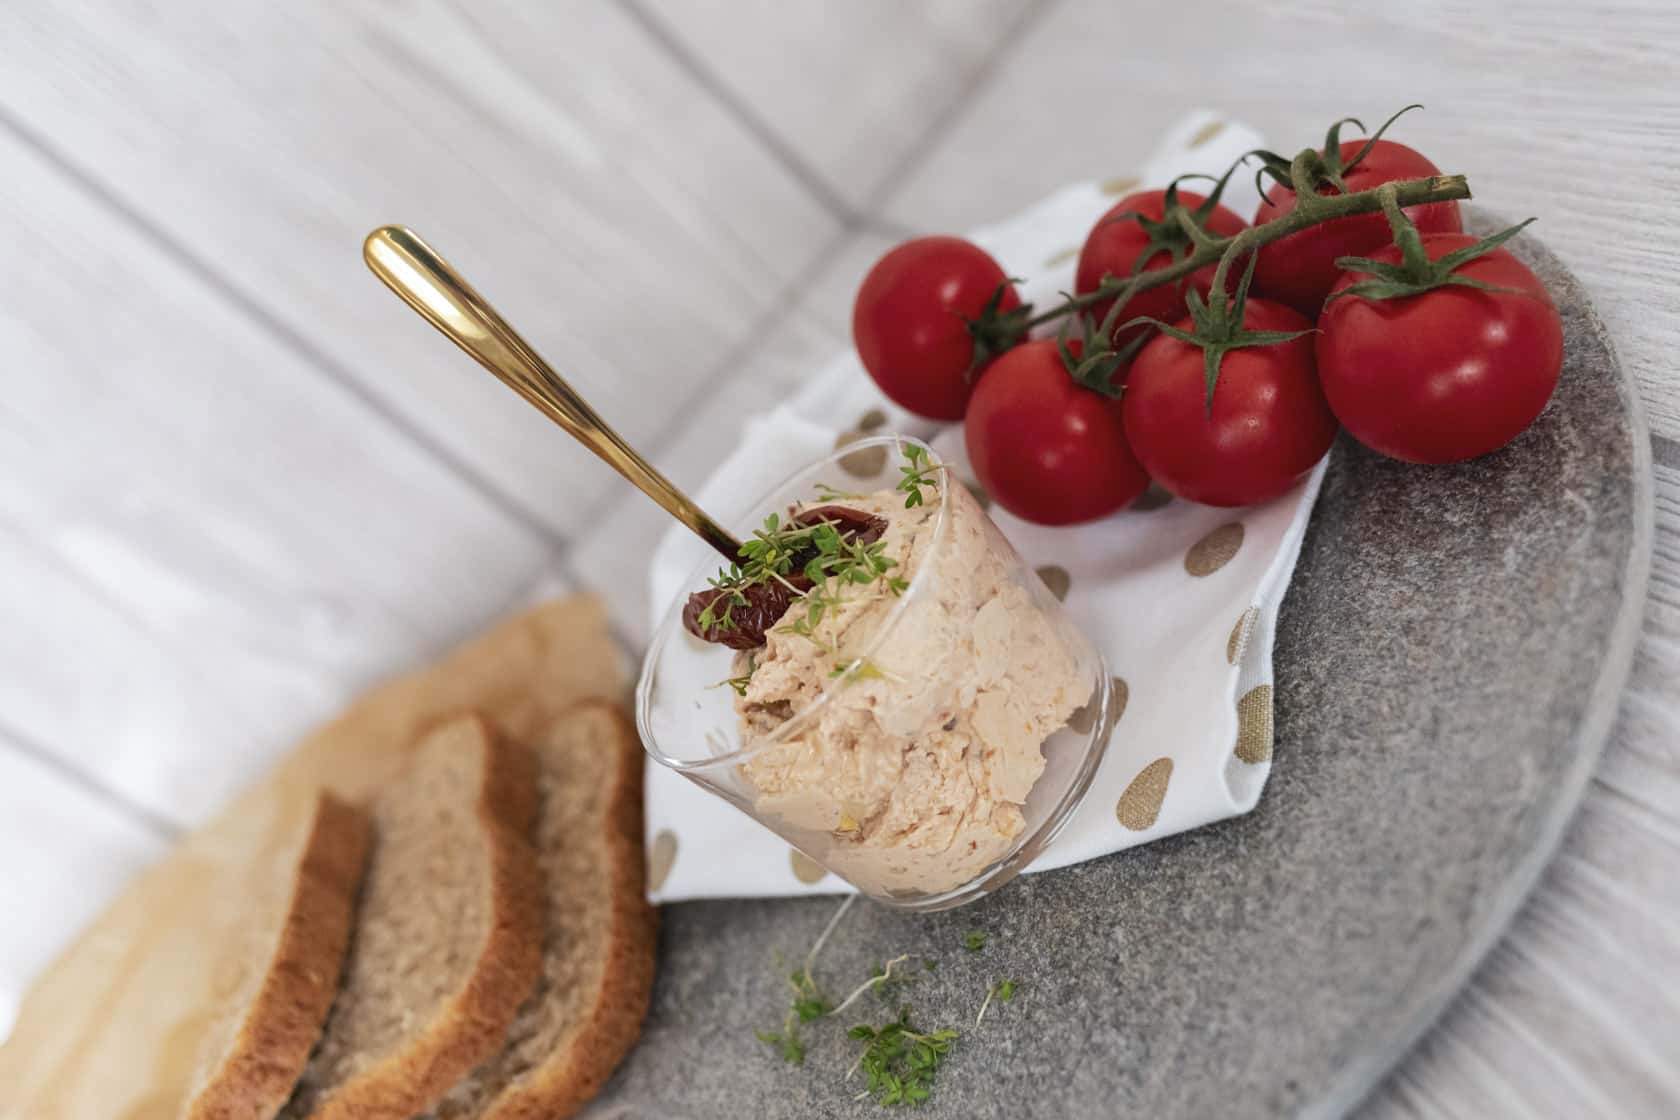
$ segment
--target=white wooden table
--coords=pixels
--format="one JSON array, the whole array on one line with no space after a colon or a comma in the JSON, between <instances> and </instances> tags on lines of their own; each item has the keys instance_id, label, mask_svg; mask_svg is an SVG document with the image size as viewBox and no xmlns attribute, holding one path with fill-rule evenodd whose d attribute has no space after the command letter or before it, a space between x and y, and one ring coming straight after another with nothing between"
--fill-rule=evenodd
<instances>
[{"instance_id":1,"label":"white wooden table","mask_svg":"<svg viewBox=\"0 0 1680 1120\"><path fill-rule=\"evenodd\" d=\"M1585 279L1644 394L1657 469L1656 569L1632 686L1584 811L1518 924L1444 1020L1366 1106L1370 1115L1652 1117L1680 1114L1680 996L1671 980L1680 931L1680 225L1680 6L1668 0L1501 5L1462 0L1168 4L733 0L308 3L11 0L0 7L0 851L0 1022L26 981L121 882L359 688L458 640L540 584L599 588L632 645L645 633L639 564L660 529L658 514L449 348L364 274L357 248L370 226L401 219L433 239L679 483L696 485L732 443L739 417L846 345L850 290L877 253L910 231L959 230L1017 209L1062 181L1126 173L1166 123L1198 105L1244 118L1290 149L1316 140L1331 117L1429 104L1403 131L1503 213L1539 215L1538 233Z\"/></svg>"}]
</instances>

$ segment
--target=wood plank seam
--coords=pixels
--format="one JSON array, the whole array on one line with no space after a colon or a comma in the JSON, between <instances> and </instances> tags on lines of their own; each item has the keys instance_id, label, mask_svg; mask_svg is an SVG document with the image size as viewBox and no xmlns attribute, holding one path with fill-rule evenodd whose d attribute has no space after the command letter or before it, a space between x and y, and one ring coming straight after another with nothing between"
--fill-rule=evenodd
<instances>
[{"instance_id":1,"label":"wood plank seam","mask_svg":"<svg viewBox=\"0 0 1680 1120\"><path fill-rule=\"evenodd\" d=\"M858 214L823 177L786 142L753 107L727 87L708 66L691 52L686 44L638 0L618 0L618 6L695 84L742 127L816 201L848 228L858 219Z\"/></svg>"},{"instance_id":2,"label":"wood plank seam","mask_svg":"<svg viewBox=\"0 0 1680 1120\"><path fill-rule=\"evenodd\" d=\"M1651 437L1653 461L1659 465L1673 469L1680 469L1680 441L1658 434L1653 433Z\"/></svg>"},{"instance_id":3,"label":"wood plank seam","mask_svg":"<svg viewBox=\"0 0 1680 1120\"><path fill-rule=\"evenodd\" d=\"M40 562L58 572L66 581L90 599L100 604L118 618L141 630L148 630L152 628L150 619L130 602L113 593L111 589L93 579L80 566L65 563L62 558L36 536L23 531L21 527L10 522L0 523L0 542L8 548L36 556Z\"/></svg>"},{"instance_id":4,"label":"wood plank seam","mask_svg":"<svg viewBox=\"0 0 1680 1120\"><path fill-rule=\"evenodd\" d=\"M564 541L518 500L393 408L355 373L273 312L132 205L106 183L20 119L0 101L0 125L100 205L131 226L164 255L226 300L234 309L297 356L323 378L367 408L385 426L421 450L512 523L552 549ZM355 246L346 246L346 253L357 251Z\"/></svg>"},{"instance_id":5,"label":"wood plank seam","mask_svg":"<svg viewBox=\"0 0 1680 1120\"><path fill-rule=\"evenodd\" d=\"M718 384L740 365L748 351L785 316L787 309L798 305L805 291L837 258L853 232L848 228L838 233L815 255L796 278L787 284L755 319L723 356L706 374L664 425L648 441L650 456L666 449L690 422L699 404L716 391ZM602 496L590 509L586 524L613 500L611 494Z\"/></svg>"},{"instance_id":6,"label":"wood plank seam","mask_svg":"<svg viewBox=\"0 0 1680 1120\"><path fill-rule=\"evenodd\" d=\"M860 216L851 233L873 235L895 240L907 240L917 235L919 232L885 215L867 214Z\"/></svg>"},{"instance_id":7,"label":"wood plank seam","mask_svg":"<svg viewBox=\"0 0 1680 1120\"><path fill-rule=\"evenodd\" d=\"M869 215L878 214L937 146L937 141L967 114L979 95L1001 71L1005 62L1021 42L1052 8L1056 0L1034 0L1023 6L1017 16L999 37L998 44L978 64L945 105L932 118L916 143L910 145L905 155L890 167L860 208Z\"/></svg>"},{"instance_id":8,"label":"wood plank seam","mask_svg":"<svg viewBox=\"0 0 1680 1120\"><path fill-rule=\"evenodd\" d=\"M877 215L876 209L918 164L921 153L935 142L966 108L966 103L993 77L1012 47L1055 0L1037 0L1025 5L999 36L997 45L983 58L935 116L905 156L888 168L861 207L854 207L772 127L754 107L728 87L705 61L694 54L682 39L639 0L618 0L619 7L645 31L672 61L743 127L814 199L841 222L847 235L864 230L883 232L895 237L912 236L906 226Z\"/></svg>"},{"instance_id":9,"label":"wood plank seam","mask_svg":"<svg viewBox=\"0 0 1680 1120\"><path fill-rule=\"evenodd\" d=\"M50 779L68 785L164 841L174 842L183 834L181 827L100 781L98 777L84 770L66 757L55 752L0 720L0 748L6 749L44 771Z\"/></svg>"},{"instance_id":10,"label":"wood plank seam","mask_svg":"<svg viewBox=\"0 0 1680 1120\"><path fill-rule=\"evenodd\" d=\"M996 47L982 60L945 109L935 116L910 156L891 169L861 211L853 211L823 179L774 133L758 114L736 97L676 36L637 0L619 0L620 6L704 89L804 185L842 222L842 229L772 301L700 383L699 387L648 442L645 451L651 459L672 443L694 408L735 365L758 336L781 317L784 308L798 302L811 282L833 264L852 236L868 230L896 237L913 236L904 225L878 214L875 207L888 196L895 184L913 171L917 153L930 145L960 114L965 103L998 72L1011 47L1054 1L1038 0L1026 5ZM592 504L581 521L590 524L619 496L610 491ZM569 559L576 543L564 541L556 551L556 564L569 576L576 576ZM614 622L615 638L629 649L635 649Z\"/></svg>"},{"instance_id":11,"label":"wood plank seam","mask_svg":"<svg viewBox=\"0 0 1680 1120\"><path fill-rule=\"evenodd\" d=\"M785 314L785 308L799 304L806 289L838 259L855 233L851 227L845 227L815 254L798 276L784 287L742 334L740 338L698 383L698 388L684 400L671 419L648 440L644 449L646 456L657 465L660 455L673 444L698 410L698 406L740 365L749 348ZM575 565L574 558L579 541L561 542L549 564L582 587L595 586ZM611 507L625 496L623 489L616 484L586 509L580 521L584 524L597 524ZM634 659L639 657L640 644L632 640L614 618L611 625L615 641ZM860 217L860 224L867 224L868 219Z\"/></svg>"}]
</instances>

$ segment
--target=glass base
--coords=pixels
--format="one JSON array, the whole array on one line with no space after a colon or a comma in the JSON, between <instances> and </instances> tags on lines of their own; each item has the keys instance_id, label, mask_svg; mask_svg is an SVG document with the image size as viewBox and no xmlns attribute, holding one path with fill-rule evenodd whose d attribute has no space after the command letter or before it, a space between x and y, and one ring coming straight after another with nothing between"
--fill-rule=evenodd
<instances>
[{"instance_id":1,"label":"glass base","mask_svg":"<svg viewBox=\"0 0 1680 1120\"><path fill-rule=\"evenodd\" d=\"M1119 714L1115 708L1117 696L1106 663L1098 650L1097 655L1098 680L1097 695L1086 705L1094 709L1089 741L1084 749L1081 765L1060 799L1051 809L1039 828L1016 849L974 880L945 892L934 894L900 894L870 892L852 884L862 896L886 907L907 912L931 913L956 908L992 894L1017 876L1052 843L1082 801L1102 760Z\"/></svg>"}]
</instances>

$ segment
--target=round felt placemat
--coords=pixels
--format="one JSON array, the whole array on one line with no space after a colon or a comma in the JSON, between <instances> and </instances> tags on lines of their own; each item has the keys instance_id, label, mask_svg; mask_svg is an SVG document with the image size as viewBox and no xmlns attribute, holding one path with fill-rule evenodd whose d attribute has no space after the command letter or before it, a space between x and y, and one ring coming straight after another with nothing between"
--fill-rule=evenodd
<instances>
[{"instance_id":1,"label":"round felt placemat","mask_svg":"<svg viewBox=\"0 0 1680 1120\"><path fill-rule=\"evenodd\" d=\"M1384 460L1344 438L1339 441L1276 635L1275 767L1258 808L1249 815L1057 872L1018 879L992 898L951 913L914 917L859 902L839 925L816 970L826 989L843 994L869 975L871 964L904 953L938 962L889 1005L866 996L839 1021L806 1025L807 1060L790 1068L753 1032L779 1026L788 1006L788 976L839 904L833 899L690 903L666 907L659 980L644 1039L603 1095L612 1115L661 1118L856 1116L876 1112L847 1072L860 1050L844 1028L867 1017L881 1023L908 1001L917 1026L964 1031L920 1115L932 1117L1215 1116L1339 1115L1356 1103L1440 1013L1505 927L1558 842L1608 735L1638 631L1651 538L1650 451L1635 397L1584 291L1557 259L1526 234L1509 246L1544 278L1563 315L1567 349L1561 387L1539 422L1507 449L1468 465L1423 469ZM1017 997L972 1026L988 984L1004 976L1020 980ZM980 953L962 947L969 929L990 934Z\"/></svg>"}]
</instances>

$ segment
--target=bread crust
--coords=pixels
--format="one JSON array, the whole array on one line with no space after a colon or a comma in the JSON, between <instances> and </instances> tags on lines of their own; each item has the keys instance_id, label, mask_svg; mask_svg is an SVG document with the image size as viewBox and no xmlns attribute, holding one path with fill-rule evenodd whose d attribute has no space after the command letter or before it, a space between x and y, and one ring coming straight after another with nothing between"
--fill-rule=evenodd
<instances>
[{"instance_id":1,"label":"bread crust","mask_svg":"<svg viewBox=\"0 0 1680 1120\"><path fill-rule=\"evenodd\" d=\"M492 922L469 980L407 1044L349 1080L321 1101L310 1115L313 1120L406 1120L429 1109L467 1072L501 1048L509 1026L537 980L542 964L544 917L541 873L530 835L537 804L536 755L526 747L502 739L482 717L468 716L487 741L487 765L475 810L491 852Z\"/></svg>"},{"instance_id":2,"label":"bread crust","mask_svg":"<svg viewBox=\"0 0 1680 1120\"><path fill-rule=\"evenodd\" d=\"M601 746L603 754L611 751L605 855L611 888L610 933L602 984L575 1029L544 1062L506 1088L480 1111L481 1120L567 1120L593 1098L638 1039L650 1000L656 966L658 911L646 901L642 780L643 752L637 734L617 705L592 699L572 706L555 721L604 716L612 732Z\"/></svg>"},{"instance_id":3,"label":"bread crust","mask_svg":"<svg viewBox=\"0 0 1680 1120\"><path fill-rule=\"evenodd\" d=\"M358 891L371 845L371 820L366 812L324 791L319 794L295 871L292 893L266 973L241 1020L232 1045L186 1108L185 1120L271 1120L290 1095L319 1036L337 990L349 942Z\"/></svg>"}]
</instances>

